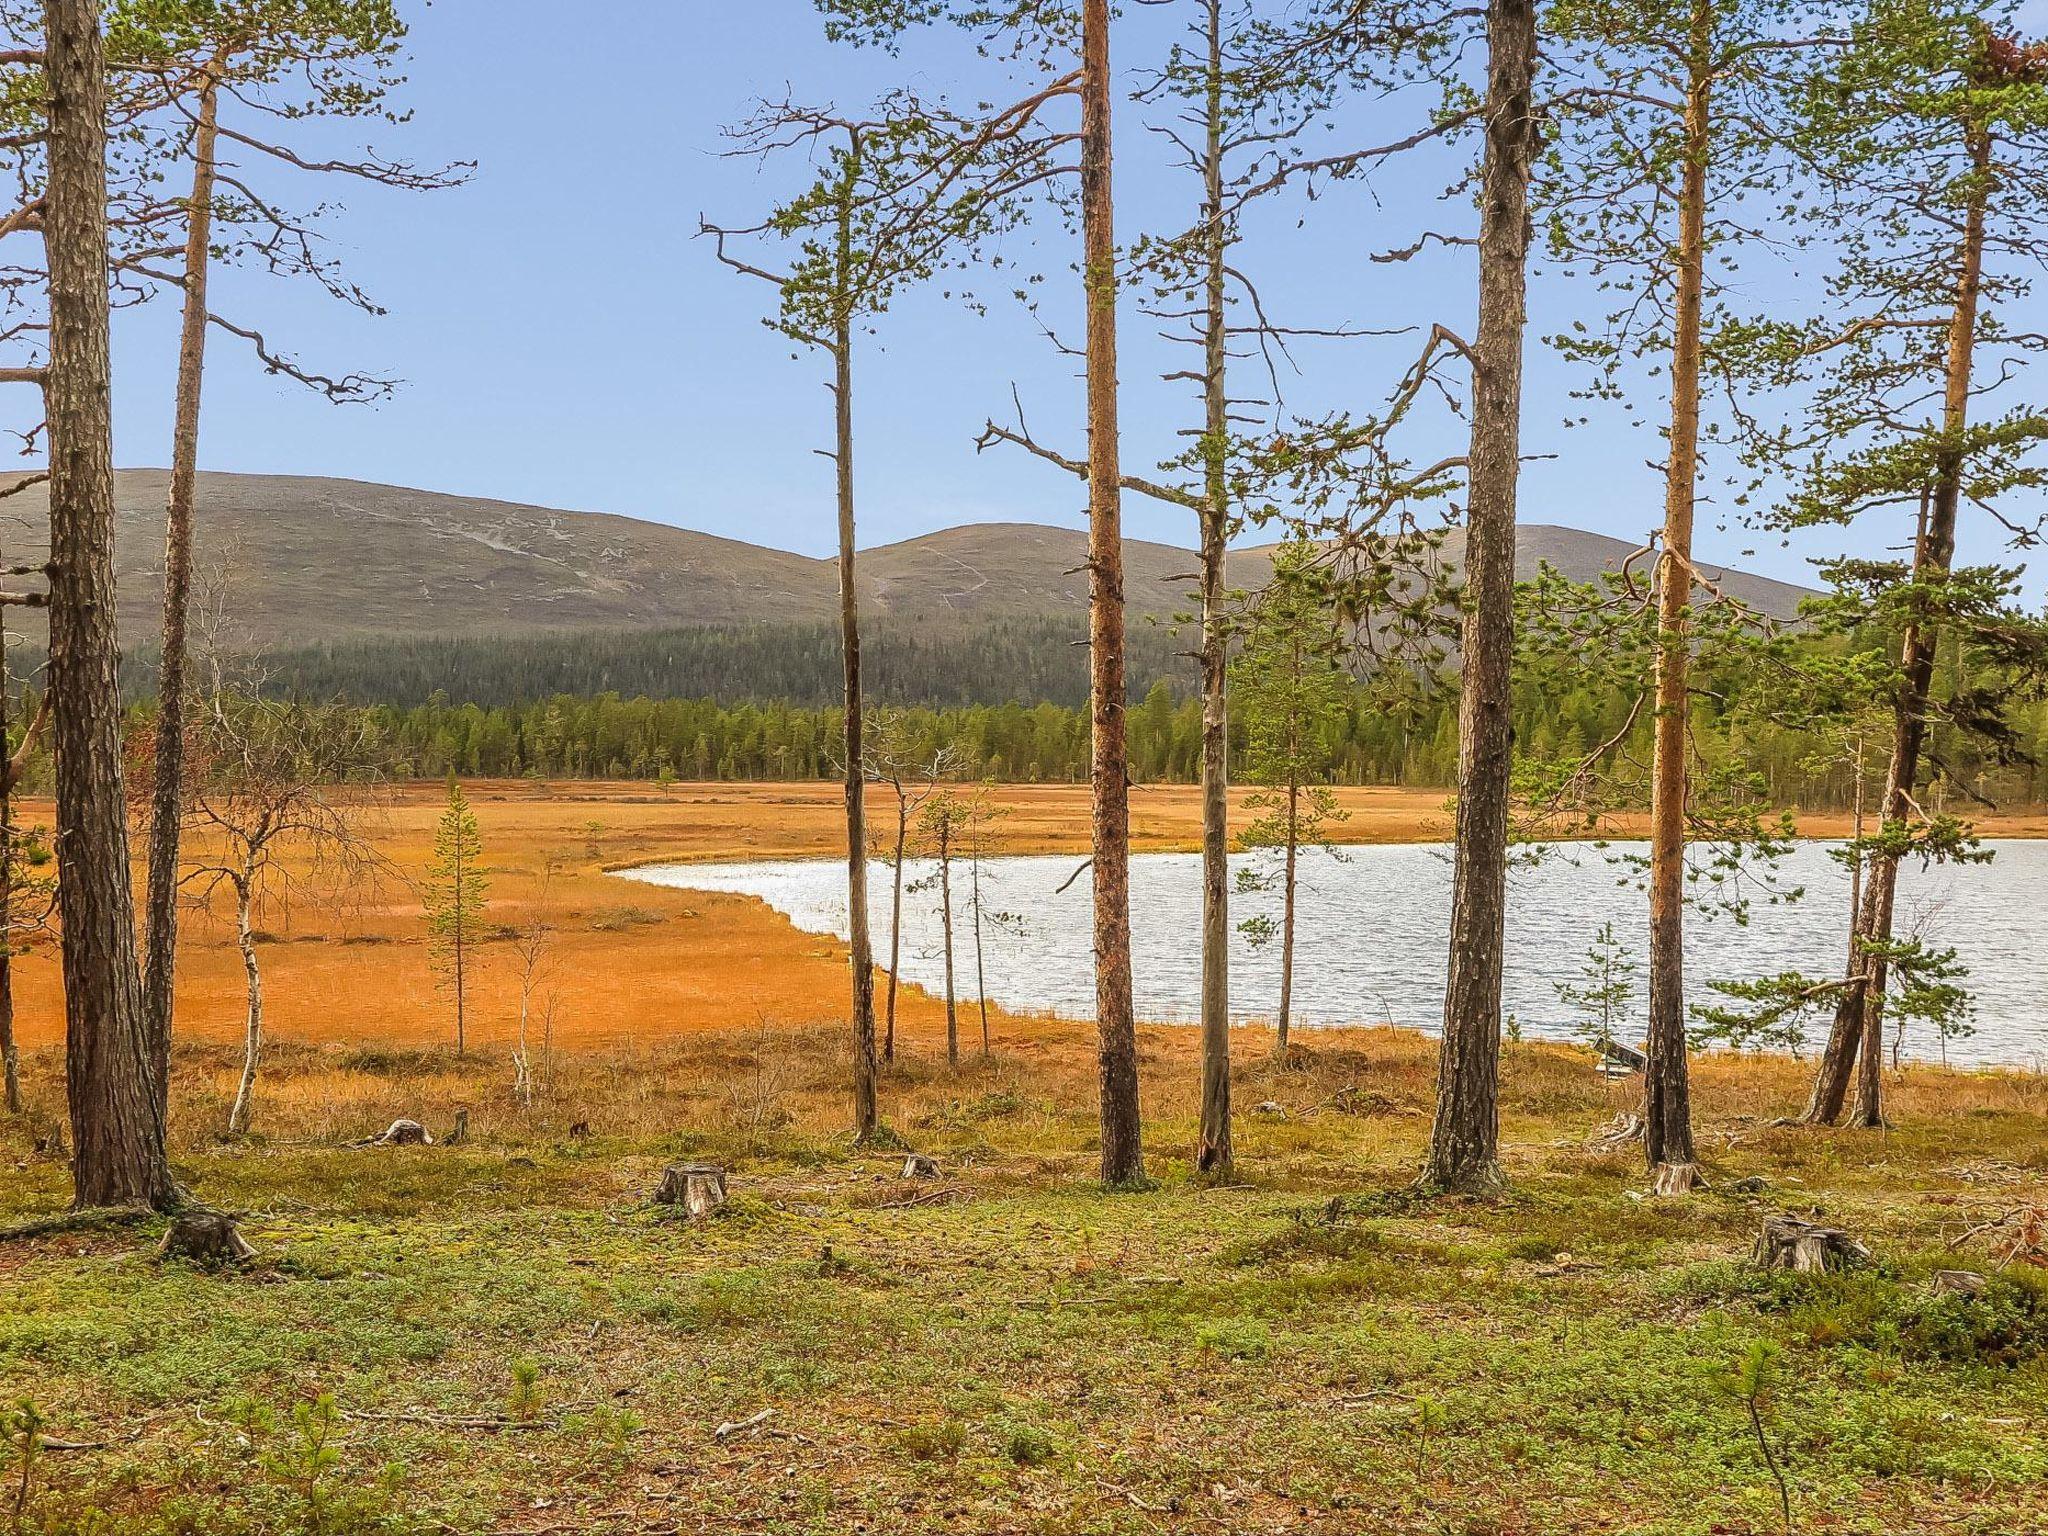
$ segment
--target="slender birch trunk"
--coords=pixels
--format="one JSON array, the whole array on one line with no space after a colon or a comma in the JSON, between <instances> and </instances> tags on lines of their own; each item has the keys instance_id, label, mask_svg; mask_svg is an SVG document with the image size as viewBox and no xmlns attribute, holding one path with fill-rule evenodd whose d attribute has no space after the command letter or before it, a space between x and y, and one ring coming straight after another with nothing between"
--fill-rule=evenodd
<instances>
[{"instance_id":1,"label":"slender birch trunk","mask_svg":"<svg viewBox=\"0 0 2048 1536\"><path fill-rule=\"evenodd\" d=\"M1468 526L1455 869L1444 1032L1431 1143L1420 1180L1426 1188L1488 1191L1504 1182L1498 1159L1499 1069L1511 751L1511 677L1514 636L1513 594L1531 164L1538 139L1532 102L1537 29L1535 0L1488 0L1489 53L1481 200L1479 318L1472 358L1474 380L1468 470Z\"/></svg>"},{"instance_id":2,"label":"slender birch trunk","mask_svg":"<svg viewBox=\"0 0 2048 1536\"><path fill-rule=\"evenodd\" d=\"M898 801L899 817L894 850L890 954L888 973L885 1038L882 1053L882 1060L893 1062L895 1055L898 985L899 974L904 861L909 822L909 807L900 782L895 785Z\"/></svg>"},{"instance_id":3,"label":"slender birch trunk","mask_svg":"<svg viewBox=\"0 0 2048 1536\"><path fill-rule=\"evenodd\" d=\"M1970 126L1969 149L1974 173L1958 254L1957 287L1949 331L1942 428L1945 445L1936 462L1931 495L1914 548L1913 581L1933 583L1944 579L1952 566L1964 473L1962 438L1967 427L1982 275L1992 150L1991 134L1981 125ZM1853 1123L1868 1127L1882 1126L1882 1065L1870 1059L1881 1048L1883 994L1889 967L1867 947L1892 938L1899 859L1880 853L1869 861L1858 924L1856 954L1802 1120L1829 1125L1839 1120L1859 1055L1863 1062ZM1886 822L1904 822L1913 817L1939 636L1938 624L1909 621L1901 645L1901 677L1894 701L1894 734L1881 817Z\"/></svg>"},{"instance_id":4,"label":"slender birch trunk","mask_svg":"<svg viewBox=\"0 0 2048 1536\"><path fill-rule=\"evenodd\" d=\"M178 1197L167 1160L164 1116L157 1096L137 956L122 752L113 550L106 153L105 63L98 6L91 0L44 0L49 129L45 241L48 263L50 339L45 394L49 439L51 550L49 683L57 702L54 724L63 978L67 1024L66 1072L73 1145L74 1201L80 1208L136 1204L169 1207Z\"/></svg>"},{"instance_id":5,"label":"slender birch trunk","mask_svg":"<svg viewBox=\"0 0 2048 1536\"><path fill-rule=\"evenodd\" d=\"M1712 134L1711 65L1713 10L1708 0L1695 0L1689 39L1690 72L1684 106L1685 161L1681 173L1663 553L1659 568L1650 891L1649 1023L1644 1145L1651 1169L1689 1169L1696 1161L1691 1122L1683 973L1684 899L1688 784L1690 603L1693 581L1692 546L1697 490L1707 176Z\"/></svg>"},{"instance_id":6,"label":"slender birch trunk","mask_svg":"<svg viewBox=\"0 0 2048 1536\"><path fill-rule=\"evenodd\" d=\"M1204 492L1200 518L1202 722L1201 781L1203 840L1201 1003L1202 1076L1200 1129L1194 1164L1199 1171L1226 1180L1233 1167L1230 1077L1227 650L1225 576L1229 513L1226 277L1227 264L1223 177L1222 0L1206 0L1207 59L1206 134L1204 160Z\"/></svg>"},{"instance_id":7,"label":"slender birch trunk","mask_svg":"<svg viewBox=\"0 0 2048 1536\"><path fill-rule=\"evenodd\" d=\"M208 289L218 126L218 83L210 73L202 78L196 114L184 266L184 292L166 531L158 712L147 859L143 994L158 1105L167 1106L177 939L177 902L185 785L185 697L197 455L207 334L209 326Z\"/></svg>"},{"instance_id":8,"label":"slender birch trunk","mask_svg":"<svg viewBox=\"0 0 2048 1536\"><path fill-rule=\"evenodd\" d=\"M973 908L973 930L976 970L977 996L981 1034L981 1054L985 1061L992 1055L992 1041L985 978L985 963L982 898L980 887L980 865L981 861L980 830L977 823L970 856L971 899Z\"/></svg>"},{"instance_id":9,"label":"slender birch trunk","mask_svg":"<svg viewBox=\"0 0 2048 1536\"><path fill-rule=\"evenodd\" d=\"M1083 0L1081 168L1084 278L1087 310L1086 359L1090 525L1091 772L1094 934L1100 1071L1101 1173L1105 1185L1127 1185L1144 1179L1135 1028L1129 902L1129 791L1116 305L1118 291L1113 210L1112 94L1109 0Z\"/></svg>"},{"instance_id":10,"label":"slender birch trunk","mask_svg":"<svg viewBox=\"0 0 2048 1536\"><path fill-rule=\"evenodd\" d=\"M941 819L938 828L938 854L941 896L945 994L947 1057L949 1066L957 1067L959 1062L957 1000L955 976L953 911L950 894L951 824L949 819Z\"/></svg>"},{"instance_id":11,"label":"slender birch trunk","mask_svg":"<svg viewBox=\"0 0 2048 1536\"><path fill-rule=\"evenodd\" d=\"M254 887L246 874L234 880L237 909L237 940L244 967L246 1002L244 1059L238 1090L228 1119L228 1130L231 1135L246 1135L251 1124L253 1091L258 1073L263 1041L263 998L261 977L251 920Z\"/></svg>"},{"instance_id":12,"label":"slender birch trunk","mask_svg":"<svg viewBox=\"0 0 2048 1536\"><path fill-rule=\"evenodd\" d=\"M1288 784L1287 832L1284 859L1281 970L1275 1057L1284 1064L1288 1055L1291 1018L1291 1000L1295 950L1299 831L1299 778L1291 768Z\"/></svg>"}]
</instances>

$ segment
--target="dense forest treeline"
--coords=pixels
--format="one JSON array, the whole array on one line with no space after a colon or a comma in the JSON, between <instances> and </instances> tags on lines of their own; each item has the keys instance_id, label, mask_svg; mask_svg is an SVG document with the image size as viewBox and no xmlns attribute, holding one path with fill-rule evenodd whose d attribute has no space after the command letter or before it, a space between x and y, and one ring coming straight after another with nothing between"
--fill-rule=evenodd
<instances>
[{"instance_id":1,"label":"dense forest treeline","mask_svg":"<svg viewBox=\"0 0 2048 1536\"><path fill-rule=\"evenodd\" d=\"M368 708L393 772L414 777L444 776L813 780L835 777L838 709L787 703L645 698L606 694L491 706L437 702L407 707L380 705ZM1087 776L1089 732L1086 709L1015 701L993 705L891 709L914 757L949 748L961 776L1019 782L1078 782ZM1362 687L1316 746L1324 778L1331 783L1451 788L1457 773L1456 701L1448 695L1392 711ZM1812 739L1794 728L1720 718L1703 709L1696 729L1704 753L1720 761L1739 759L1757 778L1760 797L1771 805L1841 808L1854 800L1853 774L1845 767L1815 763ZM1628 701L1618 693L1586 688L1557 692L1531 685L1517 690L1514 726L1521 759L1536 763L1578 757L1614 735L1628 716ZM1132 775L1140 783L1194 783L1200 770L1200 703L1160 681L1129 712ZM1935 791L1960 802L1975 794L2000 805L2048 802L2048 703L2021 710L2022 736L2034 761L1998 766L1961 745L1949 763L1957 781ZM1242 749L1242 722L1233 722L1233 752ZM1647 745L1647 720L1633 732Z\"/></svg>"},{"instance_id":2,"label":"dense forest treeline","mask_svg":"<svg viewBox=\"0 0 2048 1536\"><path fill-rule=\"evenodd\" d=\"M437 699L491 707L528 704L564 696L712 700L725 704L771 700L806 706L829 706L842 695L841 639L836 625L820 622L474 637L419 636L329 643L266 653L260 661L269 691L305 698L409 706ZM1078 612L1070 617L964 619L938 623L873 620L863 633L864 687L874 703L954 708L1022 700L1077 707L1087 700L1086 619ZM1129 638L1133 698L1141 697L1161 679L1191 687L1195 676L1187 637L1168 625L1134 622ZM153 653L124 658L123 693L133 701L154 697L158 668ZM15 675L36 676L42 653L17 647Z\"/></svg>"}]
</instances>

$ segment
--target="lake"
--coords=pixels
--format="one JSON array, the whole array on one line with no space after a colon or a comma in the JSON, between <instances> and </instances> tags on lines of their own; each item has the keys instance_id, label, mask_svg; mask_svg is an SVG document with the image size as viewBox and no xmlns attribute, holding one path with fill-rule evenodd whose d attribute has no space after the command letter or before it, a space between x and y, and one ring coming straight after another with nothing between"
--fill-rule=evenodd
<instances>
[{"instance_id":1,"label":"lake","mask_svg":"<svg viewBox=\"0 0 2048 1536\"><path fill-rule=\"evenodd\" d=\"M1293 1017L1303 1027L1390 1023L1435 1030L1440 1026L1452 871L1448 845L1398 845L1303 853ZM1948 1043L1949 1061L2040 1068L2048 1061L2048 843L2003 840L1989 866L1901 871L1897 929L1959 950L1976 1001L1976 1035ZM1600 924L1611 919L1637 961L1637 1015L1646 972L1645 897L1629 858L1647 853L1647 844L1563 847L1511 876L1505 1006L1530 1037L1571 1038L1573 1021L1554 984L1575 979ZM1008 1010L1093 1017L1090 881L1074 855L990 858L980 868L984 911L984 944L988 995ZM1804 887L1803 899L1776 902L1757 890L1748 923L1692 914L1686 943L1691 998L1705 999L1707 980L1758 977L1789 969L1839 975L1847 951L1848 874L1822 844L1805 843L1780 866L1778 885ZM1131 859L1135 991L1141 1019L1191 1021L1199 1002L1199 857L1158 853ZM846 937L845 868L835 860L646 866L624 876L661 886L756 896L806 931ZM937 890L905 891L902 977L938 994L944 985ZM1279 944L1257 947L1233 935L1232 1012L1241 1021L1270 1019L1278 993ZM962 999L973 997L976 975L964 863L955 869L956 967ZM880 860L871 865L876 959L887 960L891 870ZM1280 910L1276 893L1233 895L1233 919ZM1942 1045L1924 1028L1905 1040L1908 1056L1938 1057ZM932 875L929 861L906 864L906 884Z\"/></svg>"}]
</instances>

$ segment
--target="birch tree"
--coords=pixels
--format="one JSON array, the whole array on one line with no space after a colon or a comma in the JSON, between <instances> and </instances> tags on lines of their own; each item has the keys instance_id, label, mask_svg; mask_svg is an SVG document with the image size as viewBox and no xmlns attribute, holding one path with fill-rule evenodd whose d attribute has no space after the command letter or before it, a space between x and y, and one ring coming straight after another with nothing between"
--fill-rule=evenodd
<instances>
[{"instance_id":1,"label":"birch tree","mask_svg":"<svg viewBox=\"0 0 2048 1536\"><path fill-rule=\"evenodd\" d=\"M224 658L215 657L197 731L190 819L198 842L183 883L204 900L224 889L231 898L235 939L245 975L243 1063L225 1129L233 1137L249 1133L265 1039L265 1001L255 914L260 903L312 898L331 908L375 876L382 863L367 832L366 819L372 808L369 776L375 761L372 727L359 711L265 699L255 688L235 686Z\"/></svg>"}]
</instances>

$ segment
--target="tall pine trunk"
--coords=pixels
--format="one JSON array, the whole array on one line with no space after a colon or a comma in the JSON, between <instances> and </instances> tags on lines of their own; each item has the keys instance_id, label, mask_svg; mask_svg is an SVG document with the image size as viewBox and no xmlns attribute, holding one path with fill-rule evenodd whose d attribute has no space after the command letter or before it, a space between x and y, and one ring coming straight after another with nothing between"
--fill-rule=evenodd
<instances>
[{"instance_id":1,"label":"tall pine trunk","mask_svg":"<svg viewBox=\"0 0 2048 1536\"><path fill-rule=\"evenodd\" d=\"M1204 172L1205 263L1203 392L1205 413L1203 451L1205 479L1200 532L1202 719L1201 776L1202 822L1201 1092L1200 1131L1195 1160L1197 1170L1223 1178L1230 1174L1233 1164L1230 1086L1227 639L1224 601L1229 509L1225 211L1223 205L1222 0L1207 0L1207 85Z\"/></svg>"},{"instance_id":2,"label":"tall pine trunk","mask_svg":"<svg viewBox=\"0 0 2048 1536\"><path fill-rule=\"evenodd\" d=\"M1091 783L1093 870L1093 928L1099 1041L1101 1176L1112 1187L1144 1179L1135 1030L1129 902L1129 791L1117 355L1117 282L1113 206L1112 92L1109 0L1083 0L1081 185L1086 305L1086 367L1090 524Z\"/></svg>"},{"instance_id":3,"label":"tall pine trunk","mask_svg":"<svg viewBox=\"0 0 2048 1536\"><path fill-rule=\"evenodd\" d=\"M1460 718L1460 770L1445 1020L1435 1117L1421 1181L1428 1188L1487 1191L1504 1182L1498 1159L1499 1073L1509 799L1512 751L1511 680L1514 633L1513 597L1531 164L1537 139L1532 100L1536 39L1536 0L1488 0L1489 55L1481 197L1479 321L1474 344Z\"/></svg>"},{"instance_id":4,"label":"tall pine trunk","mask_svg":"<svg viewBox=\"0 0 2048 1536\"><path fill-rule=\"evenodd\" d=\"M874 983L867 870L861 658L856 573L851 364L852 332L850 316L841 308L834 338L835 459L839 554L839 590L844 678L844 795L847 847L849 940L851 966L855 1137L859 1142L872 1138L879 1129ZM839 227L839 270L844 273L851 262L851 206L842 200ZM858 140L846 173L850 179L858 162Z\"/></svg>"},{"instance_id":5,"label":"tall pine trunk","mask_svg":"<svg viewBox=\"0 0 2048 1536\"><path fill-rule=\"evenodd\" d=\"M1645 1150L1652 1169L1688 1169L1696 1162L1690 1114L1683 961L1689 722L1689 614L1693 581L1692 548L1699 455L1701 344L1708 158L1711 145L1711 47L1713 12L1706 0L1695 0L1689 43L1690 71L1684 109L1685 160L1681 170L1663 556L1659 567L1650 890L1649 1025L1645 1090Z\"/></svg>"},{"instance_id":6,"label":"tall pine trunk","mask_svg":"<svg viewBox=\"0 0 2048 1536\"><path fill-rule=\"evenodd\" d=\"M0 622L0 1076L5 1110L12 1115L22 1112L19 1045L16 1037L12 963L15 952L13 920L15 908L14 779L5 760L9 752L10 684L6 661L7 634L4 622Z\"/></svg>"},{"instance_id":7,"label":"tall pine trunk","mask_svg":"<svg viewBox=\"0 0 2048 1536\"><path fill-rule=\"evenodd\" d=\"M188 196L188 226L184 260L184 292L165 544L163 609L158 685L158 714L148 842L143 988L152 1065L160 1107L167 1104L174 1003L180 849L184 804L185 696L197 454L207 333L211 226L216 170L218 85L209 74L201 85L194 130L193 173Z\"/></svg>"},{"instance_id":8,"label":"tall pine trunk","mask_svg":"<svg viewBox=\"0 0 2048 1536\"><path fill-rule=\"evenodd\" d=\"M114 568L114 504L111 458L105 75L98 6L92 0L44 0L49 124L45 238L49 275L50 347L45 393L49 439L51 551L49 684L57 699L54 728L63 976L67 1025L66 1071L73 1144L74 1200L79 1208L135 1204L168 1207L177 1200L165 1146L165 1121L155 1083L138 966L123 775Z\"/></svg>"},{"instance_id":9,"label":"tall pine trunk","mask_svg":"<svg viewBox=\"0 0 2048 1536\"><path fill-rule=\"evenodd\" d=\"M1972 124L1968 143L1974 172L1958 253L1956 292L1949 330L1942 426L1944 445L1937 457L1931 491L1915 544L1912 577L1915 583L1939 583L1952 568L1965 470L1962 439L1967 426L1982 275L1992 144L1988 130ZM1891 940L1899 859L1880 853L1871 858L1866 874L1854 958L1803 1118L1807 1123L1834 1124L1841 1116L1852 1074L1859 1078L1854 1123L1872 1128L1882 1125L1882 1005L1888 965L1868 947ZM1909 621L1901 644L1901 676L1894 700L1894 733L1881 818L1887 822L1904 822L1912 816L1927 728L1928 706L1939 639L1938 622Z\"/></svg>"}]
</instances>

